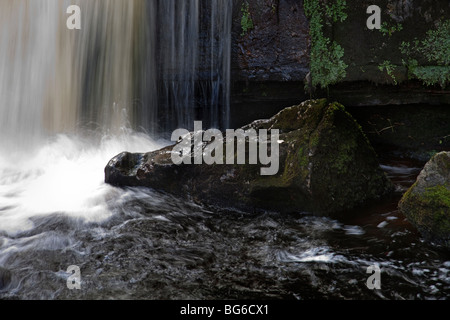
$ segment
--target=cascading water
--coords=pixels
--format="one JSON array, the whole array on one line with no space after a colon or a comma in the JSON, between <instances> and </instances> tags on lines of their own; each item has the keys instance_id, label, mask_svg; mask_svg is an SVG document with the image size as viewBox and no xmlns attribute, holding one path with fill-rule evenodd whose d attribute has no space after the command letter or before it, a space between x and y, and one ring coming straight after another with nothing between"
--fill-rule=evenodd
<instances>
[{"instance_id":1,"label":"cascading water","mask_svg":"<svg viewBox=\"0 0 450 320\"><path fill-rule=\"evenodd\" d=\"M154 150L167 142L156 142L151 138L179 127L192 128L194 120L204 119L215 126L226 127L229 104L229 54L232 1L168 0L39 0L0 0L0 232L16 232L32 228L31 220L38 215L69 214L91 221L109 216L111 211L106 204L113 190L104 184L103 168L111 157L124 150L139 152ZM70 30L65 26L69 15L66 11L71 4L81 7L81 30ZM211 29L207 39L200 39L200 29ZM202 93L200 84L216 89ZM204 46L212 51L201 50Z\"/></svg>"},{"instance_id":2,"label":"cascading water","mask_svg":"<svg viewBox=\"0 0 450 320\"><path fill-rule=\"evenodd\" d=\"M55 62L57 49L58 19L58 8L53 1L0 1L0 8L0 106L0 128L1 138L0 143L3 148L6 144L14 145L18 144L22 145L41 135L44 129L44 108L49 88L48 86L56 68Z\"/></svg>"},{"instance_id":3,"label":"cascading water","mask_svg":"<svg viewBox=\"0 0 450 320\"><path fill-rule=\"evenodd\" d=\"M85 126L99 130L116 132L125 127L152 132L182 127L189 128L193 126L193 121L204 119L213 126L225 128L228 124L229 104L231 14L232 0L203 1L197 0L135 0L131 1L113 0L82 1L52 0L35 1L27 0L1 0L0 5L1 28L0 35L0 96L0 130L3 143L23 144L49 133L72 132ZM70 4L80 5L82 12L82 29L78 31L68 30L65 25L68 16L65 11ZM209 32L200 39L200 31L205 29Z\"/></svg>"},{"instance_id":4,"label":"cascading water","mask_svg":"<svg viewBox=\"0 0 450 320\"><path fill-rule=\"evenodd\" d=\"M145 1L139 0L127 2L115 0L99 1L71 1L53 0L35 1L25 0L13 1L1 0L0 5L1 24L0 39L0 120L2 139L2 145L8 143L16 148L22 148L25 144L34 145L48 134L73 132L88 125L105 132L111 130L117 133L121 128L129 126L133 116L134 82L141 80L135 71L139 69L139 61L144 59L145 43L139 33L145 33L146 21ZM75 3L82 8L83 27L79 32L66 29L66 7ZM155 104L147 106L150 110ZM152 47L152 37L149 41Z\"/></svg>"},{"instance_id":5,"label":"cascading water","mask_svg":"<svg viewBox=\"0 0 450 320\"><path fill-rule=\"evenodd\" d=\"M5 270L21 266L23 256L38 262L42 251L68 250L73 243L72 232L66 233L60 227L44 227L53 224L61 226L67 221L70 230L90 230L91 224L108 223L111 217L121 217L124 203L143 196L140 191L122 191L104 184L104 167L110 158L122 151L143 152L154 150L165 144L151 139L179 127L192 128L194 120L205 120L212 125L224 128L228 125L229 93L229 65L232 0L131 0L0 0L0 293L38 292L28 286L39 286L39 280L27 285L23 282L24 278L17 274L10 285L4 281ZM81 7L81 30L70 30L65 26L69 15L66 11L71 4ZM205 28L210 30L206 37L199 34ZM127 211L125 217L140 215ZM144 198L154 197L146 194Z\"/></svg>"},{"instance_id":6,"label":"cascading water","mask_svg":"<svg viewBox=\"0 0 450 320\"><path fill-rule=\"evenodd\" d=\"M211 127L222 128L228 128L229 124L231 35L232 13L232 0L201 1L197 0L178 1L174 0L158 1L158 25L161 29L158 33L158 43L160 47L158 64L159 68L159 101L165 107L157 109L160 111L159 119L163 119L161 126L165 129L173 129L176 122L180 127L192 129L194 120L201 119Z\"/></svg>"},{"instance_id":7,"label":"cascading water","mask_svg":"<svg viewBox=\"0 0 450 320\"><path fill-rule=\"evenodd\" d=\"M169 115L165 124L166 128L170 126L170 122L174 120L180 123L181 127L187 128L192 126L195 116L191 111L195 106L195 74L198 64L198 50L199 10L199 0L185 1L170 0L158 2L158 25L163 27L163 32L160 33L158 41L161 45L161 49L159 53L159 77L162 79L159 91L161 98L161 102L165 107L163 111Z\"/></svg>"}]
</instances>

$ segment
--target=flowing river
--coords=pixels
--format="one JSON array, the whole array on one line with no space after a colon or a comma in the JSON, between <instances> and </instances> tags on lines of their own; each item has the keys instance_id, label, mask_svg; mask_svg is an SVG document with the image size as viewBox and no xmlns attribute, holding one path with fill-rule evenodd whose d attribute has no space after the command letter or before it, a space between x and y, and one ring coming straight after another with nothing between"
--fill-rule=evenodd
<instances>
[{"instance_id":1,"label":"flowing river","mask_svg":"<svg viewBox=\"0 0 450 320\"><path fill-rule=\"evenodd\" d=\"M97 145L75 137L59 136L22 161L14 161L9 157L1 157L0 202L0 298L5 299L381 299L447 299L450 291L450 258L447 250L424 242L416 231L397 210L397 203L403 191L414 182L422 164L391 156L382 160L383 167L396 184L397 191L390 199L354 213L354 217L342 220L320 217L301 212L289 215L270 212L259 214L209 208L149 189L118 189L104 184L102 170L110 155L124 148L135 151L157 149L164 141L155 142L142 135L129 133L125 136L99 140ZM381 290L369 290L366 285L369 275L365 272L371 264L381 267ZM69 290L66 285L69 275L66 271L70 265L80 266L82 290Z\"/></svg>"}]
</instances>

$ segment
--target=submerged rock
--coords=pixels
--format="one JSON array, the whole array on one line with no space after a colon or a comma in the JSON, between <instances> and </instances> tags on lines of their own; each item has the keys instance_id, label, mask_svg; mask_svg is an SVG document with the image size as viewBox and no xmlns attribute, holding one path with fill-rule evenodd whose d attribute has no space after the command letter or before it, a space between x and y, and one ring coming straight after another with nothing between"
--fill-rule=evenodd
<instances>
[{"instance_id":1,"label":"submerged rock","mask_svg":"<svg viewBox=\"0 0 450 320\"><path fill-rule=\"evenodd\" d=\"M404 213L407 218L421 233L425 239L442 244L450 248L450 152L443 152L436 155L428 162L419 176L416 182L403 197L399 205L400 210Z\"/></svg>"},{"instance_id":2,"label":"submerged rock","mask_svg":"<svg viewBox=\"0 0 450 320\"><path fill-rule=\"evenodd\" d=\"M285 109L270 119L257 121L242 128L246 131L251 129L272 131L279 130L279 169L277 174L270 176L261 176L261 165L250 164L174 165L171 159L172 151L177 145L145 154L122 153L111 160L105 169L106 183L118 186L140 186L149 187L180 195L187 195L204 204L250 210L266 209L287 212L307 211L319 214L333 214L362 205L370 200L378 199L392 190L392 184L381 169L374 151L358 124L345 109L342 105L321 100L313 100ZM249 159L249 149L247 141L246 159ZM226 139L220 143L226 144Z\"/></svg>"}]
</instances>

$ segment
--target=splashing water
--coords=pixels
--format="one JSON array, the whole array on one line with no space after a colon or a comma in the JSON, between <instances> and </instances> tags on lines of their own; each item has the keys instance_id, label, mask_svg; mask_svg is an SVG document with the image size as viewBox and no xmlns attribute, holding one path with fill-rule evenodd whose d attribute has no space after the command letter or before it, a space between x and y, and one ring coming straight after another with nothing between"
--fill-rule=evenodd
<instances>
[{"instance_id":1,"label":"splashing water","mask_svg":"<svg viewBox=\"0 0 450 320\"><path fill-rule=\"evenodd\" d=\"M118 196L118 191L104 183L104 168L111 156L126 150L133 152L144 152L157 149L162 146L146 136L137 134L130 134L119 137L107 137L95 144L89 139L59 135L43 144L41 148L35 151L20 155L16 154L13 158L6 152L2 152L0 159L0 232L14 233L32 228L31 217L57 214L65 214L89 222L103 220L111 216L112 212L107 205L108 200Z\"/></svg>"},{"instance_id":2,"label":"splashing water","mask_svg":"<svg viewBox=\"0 0 450 320\"><path fill-rule=\"evenodd\" d=\"M0 230L18 230L30 227L30 218L34 215L58 213L71 213L91 220L109 216L103 200L111 189L102 184L104 166L117 152L138 150L144 152L155 150L156 144L149 138L133 132L138 130L155 135L158 131L182 126L186 128L192 126L196 117L197 97L204 102L204 117L216 126L228 125L231 18L232 1L168 0L94 0L90 1L76 0L0 0ZM77 31L66 29L67 9L69 5L81 6L82 29ZM201 28L209 31L199 41ZM214 90L201 90L197 88L200 84Z\"/></svg>"}]
</instances>

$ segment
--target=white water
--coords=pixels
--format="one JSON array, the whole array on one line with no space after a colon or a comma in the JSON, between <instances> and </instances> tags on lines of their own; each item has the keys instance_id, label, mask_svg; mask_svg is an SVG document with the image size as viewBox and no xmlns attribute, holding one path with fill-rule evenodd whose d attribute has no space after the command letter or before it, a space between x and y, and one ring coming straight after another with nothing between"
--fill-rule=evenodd
<instances>
[{"instance_id":1,"label":"white water","mask_svg":"<svg viewBox=\"0 0 450 320\"><path fill-rule=\"evenodd\" d=\"M0 232L15 233L32 228L35 217L63 214L89 222L103 220L111 216L110 201L119 195L117 190L104 184L104 167L112 157L123 151L147 152L161 147L148 136L136 132L156 133L160 128L191 126L195 119L197 75L202 58L209 61L209 78L203 78L212 89L200 99L206 100L204 114L214 126L228 124L231 16L232 0L215 0L210 3L198 0L0 0ZM74 4L81 7L82 29L77 31L66 29L67 7ZM210 31L208 35L210 52L200 54L199 28L206 26ZM209 15L203 20L200 13Z\"/></svg>"},{"instance_id":2,"label":"white water","mask_svg":"<svg viewBox=\"0 0 450 320\"><path fill-rule=\"evenodd\" d=\"M126 150L133 152L142 152L154 150L162 146L144 135L128 134L114 137L106 137L97 143L74 136L59 135L48 141L37 151L24 154L16 153L13 158L6 152L2 151L0 158L0 230L9 234L13 234L33 228L32 219L36 217L44 217L56 214L64 215L78 219L83 223L99 222L109 218L112 214L111 206L121 195L121 191L104 183L104 168L111 156Z\"/></svg>"},{"instance_id":3,"label":"white water","mask_svg":"<svg viewBox=\"0 0 450 320\"><path fill-rule=\"evenodd\" d=\"M135 34L137 27L146 28L145 17L145 4L143 0L126 1L118 0L92 1L44 0L0 0L0 232L15 233L33 228L32 219L53 214L62 214L81 219L86 222L99 221L112 215L106 203L119 192L104 184L104 167L111 157L125 150L144 152L156 149L158 145L149 138L124 129L133 125L133 64L140 62L134 56L136 49L146 48L138 43ZM82 9L82 31L70 31L65 27L66 9L70 4L78 4ZM87 126L97 131L85 132Z\"/></svg>"}]
</instances>

